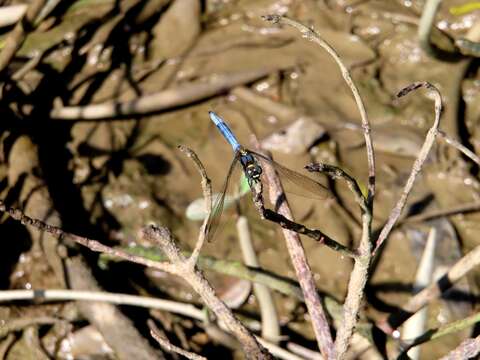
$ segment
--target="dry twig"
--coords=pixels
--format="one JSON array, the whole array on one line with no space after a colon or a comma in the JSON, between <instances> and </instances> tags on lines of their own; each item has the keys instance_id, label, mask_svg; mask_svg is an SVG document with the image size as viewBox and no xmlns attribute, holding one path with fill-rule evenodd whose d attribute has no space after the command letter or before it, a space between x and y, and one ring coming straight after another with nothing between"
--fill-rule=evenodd
<instances>
[{"instance_id":1,"label":"dry twig","mask_svg":"<svg viewBox=\"0 0 480 360\"><path fill-rule=\"evenodd\" d=\"M210 97L227 90L232 87L251 82L267 75L276 69L271 68L227 74L218 74L213 77L167 89L159 92L144 96L128 101L112 101L103 103L84 106L67 106L51 110L50 114L51 119L64 120L95 120L120 117L141 115L149 113L156 112L179 106L184 105Z\"/></svg>"},{"instance_id":2,"label":"dry twig","mask_svg":"<svg viewBox=\"0 0 480 360\"><path fill-rule=\"evenodd\" d=\"M372 217L371 208L368 204L368 200L363 196L357 182L353 178L340 168L331 165L319 164L313 164L306 167L310 171L316 171L321 172L332 178L339 178L345 181L352 192L356 201L361 209L362 217L362 236L357 251L357 255L354 259L355 261L353 269L350 276L347 294L343 307L343 317L338 330L335 342L335 348L339 359L343 358L346 353L357 322L358 315L363 297L364 290L368 277L368 273L371 260L371 248L372 244L371 227Z\"/></svg>"},{"instance_id":3,"label":"dry twig","mask_svg":"<svg viewBox=\"0 0 480 360\"><path fill-rule=\"evenodd\" d=\"M13 25L23 17L26 11L28 6L24 4L17 5L2 6L0 9L0 27L3 27Z\"/></svg>"},{"instance_id":4,"label":"dry twig","mask_svg":"<svg viewBox=\"0 0 480 360\"><path fill-rule=\"evenodd\" d=\"M203 192L204 199L206 206L206 210L207 214L210 214L212 210L212 194L211 181L208 177L206 171L198 157L192 150L187 147L180 145L178 148L190 158L194 163L201 177L201 184ZM209 216L206 216L199 232L199 237L197 241L196 245L189 259L192 267L196 266L200 253L205 241L206 235L206 229L208 221Z\"/></svg>"},{"instance_id":5,"label":"dry twig","mask_svg":"<svg viewBox=\"0 0 480 360\"><path fill-rule=\"evenodd\" d=\"M438 130L438 134L442 140L443 140L448 144L454 147L459 151L476 163L476 164L480 166L480 157L456 140L447 135L444 131Z\"/></svg>"},{"instance_id":6,"label":"dry twig","mask_svg":"<svg viewBox=\"0 0 480 360\"><path fill-rule=\"evenodd\" d=\"M406 352L413 347L439 338L445 336L450 335L468 328L474 325L480 321L480 313L477 313L462 319L452 322L440 327L435 329L431 329L407 343L402 351Z\"/></svg>"},{"instance_id":7,"label":"dry twig","mask_svg":"<svg viewBox=\"0 0 480 360\"><path fill-rule=\"evenodd\" d=\"M109 293L94 291L81 291L61 289L38 289L34 290L6 290L0 292L0 303L21 300L33 300L38 302L61 301L82 301L107 302L112 304L142 307L161 310L178 314L201 321L205 321L206 313L202 310L197 308L191 304L161 299L117 293ZM272 352L276 357L287 360L299 360L294 355L274 344L270 343L264 339L256 337L259 342ZM222 332L224 331L217 328L215 328Z\"/></svg>"},{"instance_id":8,"label":"dry twig","mask_svg":"<svg viewBox=\"0 0 480 360\"><path fill-rule=\"evenodd\" d=\"M150 333L152 337L156 340L163 349L171 353L176 353L181 355L189 359L194 360L208 360L204 357L191 352L189 352L178 347L169 342L167 338L160 335L153 321L149 321L148 324L150 329Z\"/></svg>"},{"instance_id":9,"label":"dry twig","mask_svg":"<svg viewBox=\"0 0 480 360\"><path fill-rule=\"evenodd\" d=\"M262 337L274 343L278 343L280 336L280 326L278 316L272 294L268 286L257 283L253 283L253 289L260 309L262 326ZM251 268L259 268L260 266L254 249L247 218L244 216L239 216L237 223L237 230L239 239L239 243L241 248L245 265Z\"/></svg>"},{"instance_id":10,"label":"dry twig","mask_svg":"<svg viewBox=\"0 0 480 360\"><path fill-rule=\"evenodd\" d=\"M34 290L2 290L0 293L0 303L21 300L31 300L37 302L64 301L83 301L106 302L113 304L135 306L161 310L179 314L199 320L205 319L205 313L201 310L192 305L179 302L161 299L117 293L108 293L100 291L92 291L61 289L36 289Z\"/></svg>"},{"instance_id":11,"label":"dry twig","mask_svg":"<svg viewBox=\"0 0 480 360\"><path fill-rule=\"evenodd\" d=\"M476 212L480 211L480 202L477 201L460 205L446 209L434 210L416 215L410 216L404 219L399 221L398 224L411 223L417 223L429 220L446 216L451 216L460 214L464 214L472 212Z\"/></svg>"},{"instance_id":12,"label":"dry twig","mask_svg":"<svg viewBox=\"0 0 480 360\"><path fill-rule=\"evenodd\" d=\"M442 360L447 360L468 359L475 358L480 352L480 335L475 338L465 339L460 345L445 356L440 359Z\"/></svg>"},{"instance_id":13,"label":"dry twig","mask_svg":"<svg viewBox=\"0 0 480 360\"><path fill-rule=\"evenodd\" d=\"M124 259L179 276L186 280L196 292L197 290L205 303L236 337L241 344L247 357L254 359L271 359L270 354L262 347L248 330L234 316L228 307L220 300L216 296L213 289L198 269L181 254L172 237L168 229L156 227L152 226L144 230L144 237L161 245L163 251L167 256L171 262L170 263L148 260L140 256L133 255L121 250L108 247L95 240L90 239L66 232L57 227L49 225L37 219L33 219L23 214L20 210L6 207L4 203L0 201L0 211L6 212L14 219L22 222L22 224L33 226L41 231L45 231L61 239L68 239L86 247L95 252L100 252L119 257Z\"/></svg>"},{"instance_id":14,"label":"dry twig","mask_svg":"<svg viewBox=\"0 0 480 360\"><path fill-rule=\"evenodd\" d=\"M277 212L261 206L256 208L261 211L261 217L266 220L276 223L285 229L307 236L337 252L344 256L346 256L354 259L358 256L356 253L317 229L311 229L302 224L300 224Z\"/></svg>"},{"instance_id":15,"label":"dry twig","mask_svg":"<svg viewBox=\"0 0 480 360\"><path fill-rule=\"evenodd\" d=\"M44 6L47 0L34 0L28 7L23 17L9 34L5 42L5 44L0 54L0 73L3 73L14 57L17 51L19 50L25 39L26 33L32 30L34 22L36 18Z\"/></svg>"},{"instance_id":16,"label":"dry twig","mask_svg":"<svg viewBox=\"0 0 480 360\"><path fill-rule=\"evenodd\" d=\"M291 230L284 228L283 232L290 257L304 295L306 305L311 318L312 324L320 351L326 359L335 359L335 350L327 319L316 287L314 279L298 234ZM269 183L269 192L270 202L274 205L279 204L278 199L285 199L282 186L272 166L265 166L264 171ZM263 218L267 209L265 209L262 194L262 183L258 180L254 185L252 189L254 196L254 203ZM290 209L286 200L283 200L278 208L278 214L287 220L291 222L292 214ZM274 214L276 213L270 210Z\"/></svg>"},{"instance_id":17,"label":"dry twig","mask_svg":"<svg viewBox=\"0 0 480 360\"><path fill-rule=\"evenodd\" d=\"M370 126L364 104L357 88L352 79L348 69L343 63L341 59L334 49L315 31L293 20L276 15L269 15L262 17L266 20L275 23L287 24L299 30L305 38L319 45L331 55L339 67L345 81L351 90L360 113L366 146L368 169L368 193L365 201L360 191L355 198L359 203L362 210L362 237L357 252L354 257L355 263L349 282L347 295L344 306L344 317L338 333L335 344L336 357L341 358L345 355L352 333L357 321L357 316L362 300L364 287L368 277L368 273L371 257L371 227L373 208L373 202L375 194L375 161L373 145ZM353 179L346 177L344 173L340 175L351 185L354 183Z\"/></svg>"},{"instance_id":18,"label":"dry twig","mask_svg":"<svg viewBox=\"0 0 480 360\"><path fill-rule=\"evenodd\" d=\"M397 97L403 97L412 91L422 87L424 87L431 91L435 100L435 117L434 122L427 134L423 145L414 163L410 174L405 185L401 196L392 210L386 223L382 229L376 243L374 251L374 255L386 239L400 216L402 211L406 204L409 194L413 187L415 180L421 169L435 141L438 130L443 105L441 95L437 88L433 85L427 82L416 82L402 89L397 95Z\"/></svg>"},{"instance_id":19,"label":"dry twig","mask_svg":"<svg viewBox=\"0 0 480 360\"><path fill-rule=\"evenodd\" d=\"M236 337L242 345L246 357L253 359L270 359L271 357L267 350L260 345L255 338L237 318L236 319L231 311L215 294L214 290L203 275L201 271L197 269L194 263L181 254L180 250L175 243L169 230L163 227L150 226L144 229L142 236L146 240L158 245L166 255L174 269L171 273L182 277L202 298L205 303L212 311Z\"/></svg>"},{"instance_id":20,"label":"dry twig","mask_svg":"<svg viewBox=\"0 0 480 360\"><path fill-rule=\"evenodd\" d=\"M364 104L357 87L356 86L353 81L349 71L335 50L314 30L300 23L285 17L277 15L267 15L262 17L265 20L274 23L286 24L299 30L306 39L315 43L322 47L335 61L339 67L345 81L352 92L353 95L360 113L364 135L367 154L368 170L369 175L368 184L368 189L367 202L371 208L375 194L375 159L370 125Z\"/></svg>"},{"instance_id":21,"label":"dry twig","mask_svg":"<svg viewBox=\"0 0 480 360\"><path fill-rule=\"evenodd\" d=\"M421 291L407 302L400 311L389 316L388 319L378 325L385 333L390 334L405 321L411 316L430 302L439 297L443 293L449 289L458 281L469 272L477 266L480 265L480 246L477 246L458 261L451 267L449 271L438 280Z\"/></svg>"}]
</instances>

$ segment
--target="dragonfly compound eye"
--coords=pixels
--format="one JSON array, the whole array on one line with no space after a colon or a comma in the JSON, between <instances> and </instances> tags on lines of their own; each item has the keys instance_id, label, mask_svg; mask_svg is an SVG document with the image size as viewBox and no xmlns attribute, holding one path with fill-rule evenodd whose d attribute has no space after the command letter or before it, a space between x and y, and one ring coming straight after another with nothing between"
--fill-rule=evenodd
<instances>
[{"instance_id":1,"label":"dragonfly compound eye","mask_svg":"<svg viewBox=\"0 0 480 360\"><path fill-rule=\"evenodd\" d=\"M262 168L260 166L256 165L255 165L247 168L247 176L253 179L259 179L262 172Z\"/></svg>"}]
</instances>

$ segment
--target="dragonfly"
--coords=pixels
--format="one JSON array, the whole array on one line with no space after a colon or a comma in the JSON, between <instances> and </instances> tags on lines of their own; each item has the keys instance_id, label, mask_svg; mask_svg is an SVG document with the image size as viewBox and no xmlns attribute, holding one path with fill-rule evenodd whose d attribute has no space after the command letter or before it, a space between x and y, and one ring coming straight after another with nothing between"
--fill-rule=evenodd
<instances>
[{"instance_id":1,"label":"dragonfly","mask_svg":"<svg viewBox=\"0 0 480 360\"><path fill-rule=\"evenodd\" d=\"M331 197L331 193L328 188L316 181L295 171L289 169L279 164L266 156L245 148L241 145L232 131L224 120L213 111L209 111L209 117L233 149L234 157L232 161L222 188L219 194L215 200L206 226L207 238L211 242L219 224L224 205L225 197L229 187L231 177L237 165L240 164L242 168L250 188L252 188L255 182L260 181L261 175L263 171L260 160L274 167L285 185L295 188L289 192L302 196L312 197L323 200Z\"/></svg>"}]
</instances>

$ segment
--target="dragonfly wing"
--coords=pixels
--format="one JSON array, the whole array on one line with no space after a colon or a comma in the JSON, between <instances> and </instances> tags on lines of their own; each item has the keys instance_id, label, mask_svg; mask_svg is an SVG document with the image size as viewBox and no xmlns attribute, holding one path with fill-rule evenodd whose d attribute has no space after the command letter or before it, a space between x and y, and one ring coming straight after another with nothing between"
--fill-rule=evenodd
<instances>
[{"instance_id":1,"label":"dragonfly wing","mask_svg":"<svg viewBox=\"0 0 480 360\"><path fill-rule=\"evenodd\" d=\"M231 181L230 181L235 169L239 166L238 158L240 154L236 153L228 171L227 175L221 190L216 199L213 199L213 203L212 210L209 216L205 232L206 232L206 237L209 242L213 240L215 233L219 226L224 206L225 197L228 192Z\"/></svg>"},{"instance_id":2,"label":"dragonfly wing","mask_svg":"<svg viewBox=\"0 0 480 360\"><path fill-rule=\"evenodd\" d=\"M320 183L310 178L295 171L289 169L283 166L271 159L258 153L248 150L254 154L261 161L265 162L273 166L279 175L285 188L285 191L296 195L307 197L313 197L322 200L327 199L332 197L332 194L329 189Z\"/></svg>"}]
</instances>

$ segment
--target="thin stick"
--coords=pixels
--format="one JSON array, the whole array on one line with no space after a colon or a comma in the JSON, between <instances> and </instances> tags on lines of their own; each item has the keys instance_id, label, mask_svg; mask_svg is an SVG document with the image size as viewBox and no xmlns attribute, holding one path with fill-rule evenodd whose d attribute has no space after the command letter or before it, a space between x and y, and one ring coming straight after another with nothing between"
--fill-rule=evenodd
<instances>
[{"instance_id":1,"label":"thin stick","mask_svg":"<svg viewBox=\"0 0 480 360\"><path fill-rule=\"evenodd\" d=\"M361 210L365 212L368 211L368 205L365 198L362 193L358 184L356 180L342 169L336 166L320 163L313 163L306 166L305 167L308 171L313 172L320 172L325 174L333 179L339 178L345 181L347 185L352 192L355 200L359 206Z\"/></svg>"},{"instance_id":2,"label":"thin stick","mask_svg":"<svg viewBox=\"0 0 480 360\"><path fill-rule=\"evenodd\" d=\"M0 303L21 300L50 301L65 301L70 300L102 302L106 302L119 305L128 305L162 310L178 314L201 321L205 321L205 311L196 308L192 304L153 298L117 293L110 293L90 291L81 291L61 289L50 289L40 290L12 290L0 291ZM285 350L259 337L256 337L259 342L270 350L277 357L288 360L299 360L299 358ZM56 321L63 321L58 319Z\"/></svg>"},{"instance_id":3,"label":"thin stick","mask_svg":"<svg viewBox=\"0 0 480 360\"><path fill-rule=\"evenodd\" d=\"M118 101L112 101L103 103L84 106L68 106L51 110L50 115L51 119L64 120L95 120L125 116L133 116L156 112L183 105L189 104L216 95L236 86L251 82L267 75L276 69L273 68L226 74L218 74L207 80L197 81L171 88L155 93L124 102Z\"/></svg>"},{"instance_id":4,"label":"thin stick","mask_svg":"<svg viewBox=\"0 0 480 360\"><path fill-rule=\"evenodd\" d=\"M23 17L9 34L5 42L5 45L0 53L0 73L3 73L14 57L17 51L19 50L25 39L26 33L32 30L34 21L44 6L47 0L34 0L28 7Z\"/></svg>"},{"instance_id":5,"label":"thin stick","mask_svg":"<svg viewBox=\"0 0 480 360\"><path fill-rule=\"evenodd\" d=\"M318 294L314 279L298 234L290 230L284 228L283 232L291 260L304 295L306 305L311 318L312 324L320 351L326 359L335 359L335 351L328 323L322 303ZM269 185L269 192L270 202L275 205L280 198L285 198L282 186L272 166L266 166L264 169ZM262 183L257 181L252 190L254 194L254 203L262 216L265 209L263 204L262 189ZM293 216L285 199L278 208L278 213L290 222ZM257 149L260 144L257 143Z\"/></svg>"},{"instance_id":6,"label":"thin stick","mask_svg":"<svg viewBox=\"0 0 480 360\"><path fill-rule=\"evenodd\" d=\"M16 318L11 318L7 320L3 320L2 325L0 328L0 337L2 339L10 333L19 331L27 327L34 325L47 325L60 324L64 325L69 324L67 320L60 318L45 316L35 317L31 317L23 315L23 316Z\"/></svg>"},{"instance_id":7,"label":"thin stick","mask_svg":"<svg viewBox=\"0 0 480 360\"><path fill-rule=\"evenodd\" d=\"M203 192L204 199L206 206L206 215L204 219L203 223L200 229L198 239L195 247L189 259L190 265L193 268L197 262L202 248L204 244L206 236L206 229L209 217L212 210L212 192L211 181L208 177L205 169L203 165L196 154L192 150L187 147L180 145L179 150L186 154L194 163L201 177L201 184Z\"/></svg>"},{"instance_id":8,"label":"thin stick","mask_svg":"<svg viewBox=\"0 0 480 360\"><path fill-rule=\"evenodd\" d=\"M347 295L343 307L343 318L338 329L337 336L335 342L335 347L337 354L337 358L341 359L345 356L356 324L362 301L365 287L368 277L368 272L371 260L371 248L372 244L371 233L372 214L368 205L368 200L363 196L356 180L341 169L335 166L323 164L313 164L306 167L309 171L318 171L323 173L332 178L339 178L345 181L352 192L356 201L361 209L362 217L362 234L359 246L357 250L357 256L350 276Z\"/></svg>"},{"instance_id":9,"label":"thin stick","mask_svg":"<svg viewBox=\"0 0 480 360\"><path fill-rule=\"evenodd\" d=\"M366 146L369 178L368 181L368 189L367 202L369 207L373 207L373 201L375 194L375 159L370 125L363 101L356 86L353 81L348 68L345 65L335 50L314 30L300 23L286 17L275 15L267 15L261 17L265 20L274 23L279 23L291 26L299 30L306 39L315 43L322 47L335 61L339 67L343 77L348 86L351 90L360 113Z\"/></svg>"},{"instance_id":10,"label":"thin stick","mask_svg":"<svg viewBox=\"0 0 480 360\"><path fill-rule=\"evenodd\" d=\"M43 55L42 53L35 53L33 57L28 61L19 69L12 74L11 79L17 82L23 79L24 76L32 70L41 62Z\"/></svg>"},{"instance_id":11,"label":"thin stick","mask_svg":"<svg viewBox=\"0 0 480 360\"><path fill-rule=\"evenodd\" d=\"M281 214L271 210L262 206L257 206L257 208L261 213L262 218L278 224L283 228L300 234L305 235L326 246L342 255L355 259L358 255L356 253L328 236L318 229L311 229L303 225L289 219Z\"/></svg>"},{"instance_id":12,"label":"thin stick","mask_svg":"<svg viewBox=\"0 0 480 360\"><path fill-rule=\"evenodd\" d=\"M104 245L97 241L66 232L57 227L49 225L37 219L33 219L27 216L20 210L6 207L4 203L0 200L0 211L6 212L14 219L21 222L25 225L29 225L43 231L47 232L60 239L68 239L88 248L95 252L100 252L115 256L140 264L176 275L180 276L190 284L197 293L201 296L205 303L238 339L242 346L246 356L253 359L270 359L271 355L261 346L244 326L241 322L236 319L228 307L216 297L213 289L199 270L193 269L185 257L181 255L172 238L169 231L164 228L151 227L144 229L143 236L147 239L161 245L163 251L169 259L171 263L160 262L149 260L139 256L133 255L119 249L114 249Z\"/></svg>"},{"instance_id":13,"label":"thin stick","mask_svg":"<svg viewBox=\"0 0 480 360\"><path fill-rule=\"evenodd\" d=\"M63 231L61 228L44 223L40 220L31 218L24 214L21 210L8 207L0 200L0 211L5 212L14 219L21 222L23 225L32 226L37 229L51 234L59 239L68 240L75 242L90 249L91 251L98 252L125 259L125 260L163 271L171 273L175 271L172 265L165 262L159 262L146 259L140 256L136 256L118 248L111 248L102 244L98 241Z\"/></svg>"},{"instance_id":14,"label":"thin stick","mask_svg":"<svg viewBox=\"0 0 480 360\"><path fill-rule=\"evenodd\" d=\"M206 230L210 214L212 210L212 193L211 182L207 175L205 168L195 153L190 149L184 146L179 146L180 150L193 160L202 178L201 182L204 195L204 199L206 206L206 215L200 230L198 239L195 247L188 261L192 270L194 269L207 235ZM269 290L266 286L259 284L254 284L254 290L258 300L260 309L262 316L262 336L267 339L276 342L280 335L280 330L278 318L271 294ZM237 222L237 226L239 233L240 242L246 265L253 267L258 267L259 265L251 242L251 238L249 234L248 225L245 218L240 217Z\"/></svg>"},{"instance_id":15,"label":"thin stick","mask_svg":"<svg viewBox=\"0 0 480 360\"><path fill-rule=\"evenodd\" d=\"M267 341L257 336L256 338L259 342L261 344L271 352L272 354L280 359L289 360L304 360L304 358L300 357L289 351L277 345Z\"/></svg>"},{"instance_id":16,"label":"thin stick","mask_svg":"<svg viewBox=\"0 0 480 360\"><path fill-rule=\"evenodd\" d=\"M430 40L432 31L434 27L435 16L442 0L427 0L425 4L419 24L418 31L418 39L421 47L425 52L428 55L435 58L442 58L445 54L437 48L432 45Z\"/></svg>"},{"instance_id":17,"label":"thin stick","mask_svg":"<svg viewBox=\"0 0 480 360\"><path fill-rule=\"evenodd\" d=\"M23 4L18 5L2 6L0 9L0 28L3 27L9 26L14 24L21 19L24 15L27 9L27 5Z\"/></svg>"},{"instance_id":18,"label":"thin stick","mask_svg":"<svg viewBox=\"0 0 480 360\"><path fill-rule=\"evenodd\" d=\"M352 79L348 69L343 63L336 51L325 41L321 37L317 32L293 20L283 17L275 15L269 15L262 17L266 20L275 23L284 23L298 29L303 35L307 39L316 43L324 49L334 58L340 69L343 77L352 92L361 116L362 126L366 145L368 169L368 192L366 202L368 211L363 211L362 220L362 236L358 250L355 259L355 264L350 278L347 295L344 306L344 319L339 330L335 344L336 357L342 358L347 350L349 341L357 321L356 317L358 313L363 295L363 291L368 277L368 270L371 258L371 225L373 209L373 201L375 194L375 159L370 126L364 104L359 92Z\"/></svg>"},{"instance_id":19,"label":"thin stick","mask_svg":"<svg viewBox=\"0 0 480 360\"><path fill-rule=\"evenodd\" d=\"M349 281L347 294L343 308L343 318L338 330L335 345L338 358L342 358L346 352L355 327L363 296L364 289L368 278L368 272L371 260L371 227L372 217L368 203L361 191L356 180L341 169L335 166L323 164L312 164L305 167L310 171L321 172L332 178L339 178L345 181L352 192L362 212L362 235L354 265Z\"/></svg>"},{"instance_id":20,"label":"thin stick","mask_svg":"<svg viewBox=\"0 0 480 360\"><path fill-rule=\"evenodd\" d=\"M379 248L386 239L400 216L402 211L405 206L410 192L414 184L415 180L423 165L435 141L436 136L438 132L438 128L440 124L440 119L443 106L441 95L437 88L433 85L427 82L416 82L402 89L397 95L397 97L403 97L412 91L422 87L424 87L431 91L435 100L435 117L434 122L427 134L419 154L414 163L409 177L405 185L401 196L392 211L377 240L373 254L375 255Z\"/></svg>"},{"instance_id":21,"label":"thin stick","mask_svg":"<svg viewBox=\"0 0 480 360\"><path fill-rule=\"evenodd\" d=\"M450 137L443 131L439 130L438 134L442 140L443 140L448 144L454 147L459 151L476 163L476 164L480 166L480 159L477 155L462 144L456 140Z\"/></svg>"},{"instance_id":22,"label":"thin stick","mask_svg":"<svg viewBox=\"0 0 480 360\"><path fill-rule=\"evenodd\" d=\"M403 352L406 352L413 347L417 346L423 343L429 342L444 336L453 334L474 325L480 321L480 313L476 313L468 317L450 323L436 329L431 329L419 336L409 343L408 343Z\"/></svg>"},{"instance_id":23,"label":"thin stick","mask_svg":"<svg viewBox=\"0 0 480 360\"><path fill-rule=\"evenodd\" d=\"M337 332L337 336L335 342L335 346L339 360L344 357L347 351L354 330L358 322L358 316L361 306L364 293L364 289L368 279L368 273L371 260L371 231L366 230L371 227L372 216L368 213L364 213L362 217L363 228L362 235L358 249L359 257L355 259L354 265L349 280L347 294L343 308L343 317Z\"/></svg>"},{"instance_id":24,"label":"thin stick","mask_svg":"<svg viewBox=\"0 0 480 360\"><path fill-rule=\"evenodd\" d=\"M442 209L434 211L427 212L416 215L411 216L399 221L398 225L399 224L410 223L416 223L441 217L468 213L473 212L480 211L480 202L474 202L460 205L447 209Z\"/></svg>"},{"instance_id":25,"label":"thin stick","mask_svg":"<svg viewBox=\"0 0 480 360\"><path fill-rule=\"evenodd\" d=\"M287 296L292 296L303 302L303 294L299 285L295 280L270 273L266 270L249 267L238 261L219 259L209 256L201 255L198 260L197 265L201 270L209 270L257 283L262 284ZM135 247L124 247L125 251L148 258L152 260L163 261L167 259L157 248L144 248L140 246ZM116 258L105 255L101 255L101 260L109 261L111 260L115 261ZM190 255L186 252L182 252L188 257Z\"/></svg>"},{"instance_id":26,"label":"thin stick","mask_svg":"<svg viewBox=\"0 0 480 360\"><path fill-rule=\"evenodd\" d=\"M203 273L195 267L193 269L187 258L181 254L180 250L175 243L169 230L163 227L149 226L143 230L142 237L146 240L159 245L162 250L168 258L170 262L175 268L175 274L180 276L201 296L203 301L236 337L242 346L246 357L252 359L271 359L271 356L265 348L259 344L255 338L241 322L236 318L228 307L215 295L215 291L203 275Z\"/></svg>"},{"instance_id":27,"label":"thin stick","mask_svg":"<svg viewBox=\"0 0 480 360\"><path fill-rule=\"evenodd\" d=\"M421 291L410 299L402 308L399 312L390 315L387 319L377 325L386 333L390 334L411 316L450 288L464 276L480 264L480 245L469 252L452 266L449 271L438 280Z\"/></svg>"},{"instance_id":28,"label":"thin stick","mask_svg":"<svg viewBox=\"0 0 480 360\"><path fill-rule=\"evenodd\" d=\"M212 257L201 255L198 260L197 265L201 270L208 270L250 281L267 286L271 289L275 290L287 296L292 296L304 303L304 297L302 291L298 283L294 280L270 273L266 270L248 267L242 263L237 261L218 259ZM162 261L166 260L166 256L162 254L160 250L155 248L144 248L138 246L134 247L126 247L125 251L151 259L151 260ZM330 316L338 323L342 322L341 315L341 305L334 299L325 294L323 300ZM362 336L368 338L370 335L369 326L363 323L361 328L357 330ZM115 260L115 258L101 255L105 260ZM190 255L186 252L184 252L187 257Z\"/></svg>"},{"instance_id":29,"label":"thin stick","mask_svg":"<svg viewBox=\"0 0 480 360\"><path fill-rule=\"evenodd\" d=\"M475 358L479 354L480 350L480 335L475 338L464 340L460 345L445 356L439 359L442 360L447 360L468 359Z\"/></svg>"},{"instance_id":30,"label":"thin stick","mask_svg":"<svg viewBox=\"0 0 480 360\"><path fill-rule=\"evenodd\" d=\"M70 300L77 301L88 301L105 302L120 305L125 305L155 309L176 313L202 321L205 319L205 312L190 304L167 300L117 293L110 293L94 291L82 291L62 289L37 289L35 290L8 290L0 291L0 303L21 300L30 300L46 302L57 301L66 301Z\"/></svg>"},{"instance_id":31,"label":"thin stick","mask_svg":"<svg viewBox=\"0 0 480 360\"><path fill-rule=\"evenodd\" d=\"M262 326L262 337L277 344L280 337L280 328L278 316L270 289L265 285L254 283L253 285L256 298L260 309ZM239 241L243 256L245 265L252 268L257 268L260 266L253 245L247 219L245 216L239 216L237 223L237 230L239 238Z\"/></svg>"},{"instance_id":32,"label":"thin stick","mask_svg":"<svg viewBox=\"0 0 480 360\"><path fill-rule=\"evenodd\" d=\"M207 360L207 358L188 351L182 349L176 346L169 342L167 338L160 335L153 321L147 321L150 329L150 334L158 343L162 348L168 352L172 353L176 353L181 355L189 359L194 360Z\"/></svg>"}]
</instances>

